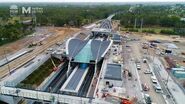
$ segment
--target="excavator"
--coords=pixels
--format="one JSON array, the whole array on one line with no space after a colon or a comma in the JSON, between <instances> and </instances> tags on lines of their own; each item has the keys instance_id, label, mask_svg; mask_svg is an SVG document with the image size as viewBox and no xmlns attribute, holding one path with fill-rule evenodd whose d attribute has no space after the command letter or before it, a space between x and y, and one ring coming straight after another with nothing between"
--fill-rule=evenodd
<instances>
[{"instance_id":1,"label":"excavator","mask_svg":"<svg viewBox=\"0 0 185 104\"><path fill-rule=\"evenodd\" d=\"M121 100L121 103L119 104L136 104L137 100L137 99L138 98L134 97L130 99L118 96L117 96L107 93L106 96L110 96Z\"/></svg>"}]
</instances>

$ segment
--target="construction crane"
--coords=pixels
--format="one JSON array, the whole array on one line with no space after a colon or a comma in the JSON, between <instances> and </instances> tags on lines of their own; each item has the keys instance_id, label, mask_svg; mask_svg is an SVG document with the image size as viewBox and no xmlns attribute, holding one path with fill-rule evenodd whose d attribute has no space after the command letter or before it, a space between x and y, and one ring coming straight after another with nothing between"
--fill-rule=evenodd
<instances>
[{"instance_id":1,"label":"construction crane","mask_svg":"<svg viewBox=\"0 0 185 104\"><path fill-rule=\"evenodd\" d=\"M138 98L134 97L130 99L118 96L117 96L107 93L106 96L110 96L121 100L121 104L135 104L137 101L137 99Z\"/></svg>"}]
</instances>

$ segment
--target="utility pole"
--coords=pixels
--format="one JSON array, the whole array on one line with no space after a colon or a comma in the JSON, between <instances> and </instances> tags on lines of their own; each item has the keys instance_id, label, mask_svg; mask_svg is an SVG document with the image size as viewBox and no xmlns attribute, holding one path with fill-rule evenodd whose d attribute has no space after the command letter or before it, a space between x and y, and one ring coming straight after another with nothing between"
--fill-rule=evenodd
<instances>
[{"instance_id":1,"label":"utility pole","mask_svg":"<svg viewBox=\"0 0 185 104\"><path fill-rule=\"evenodd\" d=\"M141 31L142 33L143 23L143 17L141 20L141 24L140 29L141 27Z\"/></svg>"},{"instance_id":2,"label":"utility pole","mask_svg":"<svg viewBox=\"0 0 185 104\"><path fill-rule=\"evenodd\" d=\"M165 85L167 86L169 79L169 72L167 71L168 74Z\"/></svg>"},{"instance_id":3,"label":"utility pole","mask_svg":"<svg viewBox=\"0 0 185 104\"><path fill-rule=\"evenodd\" d=\"M135 30L136 28L137 22L137 18L135 18L134 27Z\"/></svg>"},{"instance_id":4,"label":"utility pole","mask_svg":"<svg viewBox=\"0 0 185 104\"><path fill-rule=\"evenodd\" d=\"M7 62L8 67L9 75L11 75L10 68L7 56L6 55L6 50L4 50L4 55Z\"/></svg>"}]
</instances>

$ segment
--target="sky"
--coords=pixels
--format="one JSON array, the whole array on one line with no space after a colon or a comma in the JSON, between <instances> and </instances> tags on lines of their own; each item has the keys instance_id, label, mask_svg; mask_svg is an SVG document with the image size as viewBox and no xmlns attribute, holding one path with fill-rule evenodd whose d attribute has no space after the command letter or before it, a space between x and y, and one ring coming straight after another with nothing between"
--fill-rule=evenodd
<instances>
[{"instance_id":1,"label":"sky","mask_svg":"<svg viewBox=\"0 0 185 104\"><path fill-rule=\"evenodd\" d=\"M185 2L185 0L0 0L0 2Z\"/></svg>"}]
</instances>

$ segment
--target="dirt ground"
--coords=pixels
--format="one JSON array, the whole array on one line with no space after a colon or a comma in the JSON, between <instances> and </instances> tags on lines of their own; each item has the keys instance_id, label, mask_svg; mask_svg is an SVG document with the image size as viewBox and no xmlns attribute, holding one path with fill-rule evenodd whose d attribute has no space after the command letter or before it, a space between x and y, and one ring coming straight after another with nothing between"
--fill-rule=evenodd
<instances>
[{"instance_id":1,"label":"dirt ground","mask_svg":"<svg viewBox=\"0 0 185 104\"><path fill-rule=\"evenodd\" d=\"M173 59L178 65L183 66L185 67L185 62L181 61L184 59L185 61L185 54L184 56L180 54L182 53L180 52L185 52L185 38L176 36L174 36L179 38L175 38L172 36L170 36L158 34L154 34L150 35L152 34L145 35L147 34L133 33L129 33L131 34L138 35L142 37L142 39L149 41L150 40L161 40L165 42L169 42L174 44L178 47L180 48L175 50L178 52L178 55L174 56ZM163 58L165 57L160 57L160 59L163 64L165 68L169 68L169 66L165 59ZM180 79L176 78L173 76L180 85L184 85L183 84L185 81L185 79ZM125 32L121 31L121 34L125 34ZM150 51L149 53L151 53ZM175 41L177 42L174 42Z\"/></svg>"},{"instance_id":2,"label":"dirt ground","mask_svg":"<svg viewBox=\"0 0 185 104\"><path fill-rule=\"evenodd\" d=\"M154 34L146 33L148 34L145 33L131 32L128 34L133 34L140 35L140 36L144 38L142 39L149 40L160 40L172 42L174 41L185 42L185 38L183 37L178 38L180 37L175 35L174 36L172 35L168 35L158 34ZM125 34L125 32L123 31L121 31L121 34Z\"/></svg>"},{"instance_id":3,"label":"dirt ground","mask_svg":"<svg viewBox=\"0 0 185 104\"><path fill-rule=\"evenodd\" d=\"M178 37L179 36L170 36L158 34L153 34L151 35L143 35L143 38L147 40L165 40L170 42L177 41L181 42L185 42L185 38L181 38L183 37L179 38ZM178 38L176 38L174 37L176 37Z\"/></svg>"},{"instance_id":4,"label":"dirt ground","mask_svg":"<svg viewBox=\"0 0 185 104\"><path fill-rule=\"evenodd\" d=\"M113 30L119 30L120 20L113 20L112 22L112 26Z\"/></svg>"},{"instance_id":5,"label":"dirt ground","mask_svg":"<svg viewBox=\"0 0 185 104\"><path fill-rule=\"evenodd\" d=\"M140 36L144 39L148 41L153 40L161 40L161 41L175 44L178 48L177 50L176 48L176 51L178 55L176 56L179 56L173 59L176 61L177 65L178 64L182 66L185 66L185 62L183 62L183 57L185 61L185 55L180 54L183 52L185 52L185 39L184 37L174 36L171 35L171 36L160 34L150 34L133 32L131 33L128 34L135 34ZM121 34L125 34L125 32L123 31L121 31ZM180 59L182 60L179 60Z\"/></svg>"},{"instance_id":6,"label":"dirt ground","mask_svg":"<svg viewBox=\"0 0 185 104\"><path fill-rule=\"evenodd\" d=\"M24 38L11 43L3 45L4 46L0 46L0 56L3 57L4 53L5 50L6 52L6 54L10 54L15 51L20 49L26 46L31 42L32 38L30 37L26 37Z\"/></svg>"},{"instance_id":7,"label":"dirt ground","mask_svg":"<svg viewBox=\"0 0 185 104\"><path fill-rule=\"evenodd\" d=\"M176 36L179 38L175 38L172 36L160 35L156 34L158 35L152 35L148 36L150 35L144 36L143 37L144 39L149 40L158 40L156 39L167 41L165 42L170 42L174 44L179 48L177 49L176 50L176 51L178 55L178 57L182 57L180 58L184 57L185 59L185 54L184 56L180 54L183 52L185 52L185 38ZM178 59L179 58L173 59L177 61L175 62L180 65L185 66L185 62L183 62L183 61ZM179 42L174 42L174 41L178 41Z\"/></svg>"},{"instance_id":8,"label":"dirt ground","mask_svg":"<svg viewBox=\"0 0 185 104\"><path fill-rule=\"evenodd\" d=\"M177 38L173 38L172 36L160 35L151 35L149 36L145 36L143 37L147 40L158 40L156 39L164 40L170 42L171 42L176 45L179 49L176 50L177 54L178 53L177 57L174 57L173 60L175 60L175 61L178 65L183 66L185 67L185 61L184 63L185 59L185 55L180 54L183 52L185 52L185 38L181 37ZM175 78L179 83L180 84L183 86L183 84L185 81L185 79L179 79ZM161 58L163 63L165 67L168 67L168 65L166 61L165 62L164 58ZM174 42L174 41L178 41L179 42ZM183 60L184 57L184 62Z\"/></svg>"},{"instance_id":9,"label":"dirt ground","mask_svg":"<svg viewBox=\"0 0 185 104\"><path fill-rule=\"evenodd\" d=\"M36 36L38 35L32 36L28 36L14 42L0 46L0 59L4 57L4 53L9 54L11 54L23 48L28 46L31 43L35 41L36 40L34 39L39 40L39 38L43 38L46 34L47 36L48 31L50 33L54 33L61 34L61 35L67 32L67 33L70 32L78 31L80 29L76 28L72 28L68 29L70 28L56 27L41 27L39 31L39 28L37 32L36 30L36 33L41 34L43 35L41 36ZM51 37L50 35L49 37Z\"/></svg>"},{"instance_id":10,"label":"dirt ground","mask_svg":"<svg viewBox=\"0 0 185 104\"><path fill-rule=\"evenodd\" d=\"M48 37L43 40L42 39L42 44L44 45L38 46L32 51L33 52L27 53L27 54L20 57L9 63L10 70L11 69L13 69L26 62L30 59L46 50L48 48L55 44L55 43L65 41L66 37L67 37L71 36L77 32L78 32L81 30L77 28L61 28L63 27L49 28L47 27L50 32L52 31L54 33L53 35L49 35ZM15 52L13 51L20 50L20 49L25 47L28 46L24 43L21 42L25 42L25 41L30 39L28 38L29 39L24 38L24 39L19 40L15 42L5 45L1 47L0 48L7 47L11 48L17 45L21 45L20 46L15 48L15 49L10 50L10 52ZM7 75L8 71L8 69L7 65L5 65L1 67L0 76L1 77L5 75ZM2 49L1 52L3 51Z\"/></svg>"}]
</instances>

